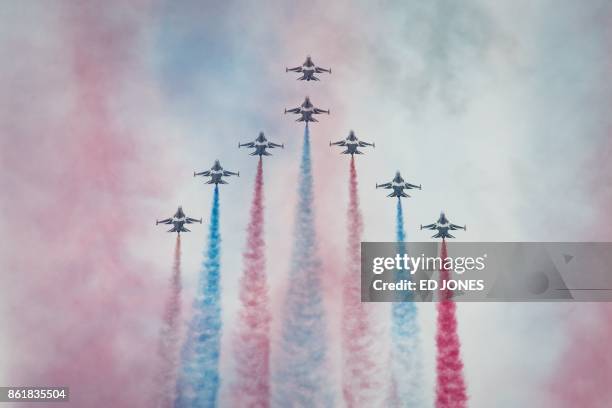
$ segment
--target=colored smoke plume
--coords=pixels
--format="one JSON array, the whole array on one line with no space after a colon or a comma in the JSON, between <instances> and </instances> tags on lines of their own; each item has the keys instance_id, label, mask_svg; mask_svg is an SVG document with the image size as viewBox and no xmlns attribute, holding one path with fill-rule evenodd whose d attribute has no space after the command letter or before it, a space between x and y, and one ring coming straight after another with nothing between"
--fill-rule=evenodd
<instances>
[{"instance_id":1,"label":"colored smoke plume","mask_svg":"<svg viewBox=\"0 0 612 408\"><path fill-rule=\"evenodd\" d=\"M12 385L65 385L70 387L70 401L62 406L99 408L124 406L147 407L151 397L151 381L142 377L144 373L152 373L155 367L156 336L149 331L159 295L157 284L148 277L153 266L135 254L132 248L147 221L138 216L146 211L148 200L155 199L165 192L154 171L156 164L141 152L158 142L154 134L134 127L116 116L117 102L127 95L122 90L142 65L138 53L130 52L139 45L142 18L149 10L143 5L141 14L120 12L122 3L102 4L60 1L49 7L41 3L13 3L16 13L3 6L4 22L12 21L11 27L21 27L20 31L3 35L3 51L17 58L6 58L0 82L5 96L0 121L3 132L0 155L3 164L1 209L3 214L21 214L4 218L1 263L5 325L2 336L8 344L3 363ZM102 10L116 10L111 16ZM139 93L139 85L130 88Z\"/></svg>"},{"instance_id":2,"label":"colored smoke plume","mask_svg":"<svg viewBox=\"0 0 612 408\"><path fill-rule=\"evenodd\" d=\"M391 357L392 379L390 390L390 405L399 406L421 407L423 403L423 375L419 325L417 320L418 316L416 304L409 298L403 298L392 304L391 339ZM406 249L403 243L405 241L404 220L401 200L398 198L396 212L396 239L398 243L398 253L404 253ZM411 279L409 271L396 271L396 280Z\"/></svg>"},{"instance_id":3,"label":"colored smoke plume","mask_svg":"<svg viewBox=\"0 0 612 408\"><path fill-rule=\"evenodd\" d=\"M342 328L343 354L343 372L342 376L344 401L347 407L371 407L380 406L384 403L383 384L377 355L374 349L376 341L380 337L373 334L373 327L372 312L376 304L361 302L360 267L360 249L363 226L362 215L359 205L357 172L356 171L354 157L351 157L350 166L349 193L349 205L347 213L348 228L347 263L347 270L344 276L343 291Z\"/></svg>"},{"instance_id":4,"label":"colored smoke plume","mask_svg":"<svg viewBox=\"0 0 612 408\"><path fill-rule=\"evenodd\" d=\"M321 265L317 253L313 207L313 183L311 169L309 131L306 125L303 144L303 151L298 184L298 201L291 266L289 274L289 283L284 306L279 349L275 362L274 383L272 405L277 407L298 406L333 406L333 398L327 365L327 341L321 285Z\"/></svg>"},{"instance_id":5,"label":"colored smoke plume","mask_svg":"<svg viewBox=\"0 0 612 408\"><path fill-rule=\"evenodd\" d=\"M177 234L174 255L173 273L170 280L170 291L165 306L163 320L158 349L159 361L160 365L155 384L155 390L158 395L153 405L160 408L170 408L174 405L176 379L178 366L180 331L179 322L181 310L181 241L180 234Z\"/></svg>"},{"instance_id":6,"label":"colored smoke plume","mask_svg":"<svg viewBox=\"0 0 612 408\"><path fill-rule=\"evenodd\" d=\"M181 355L181 368L177 385L177 395L175 407L209 407L216 406L220 381L219 372L220 340L222 325L220 299L220 244L221 240L219 229L219 188L215 185L208 237L208 245L204 254L205 260L202 268L199 286L193 306L193 316L187 330L187 337Z\"/></svg>"},{"instance_id":7,"label":"colored smoke plume","mask_svg":"<svg viewBox=\"0 0 612 408\"><path fill-rule=\"evenodd\" d=\"M270 321L269 298L265 268L264 214L263 193L263 165L260 157L257 169L252 205L250 214L251 218L247 232L247 246L243 255L244 263L244 272L240 282L240 293L241 307L238 319L238 327L234 344L237 375L232 391L234 406L247 407L268 407L270 403L269 365L270 351Z\"/></svg>"},{"instance_id":8,"label":"colored smoke plume","mask_svg":"<svg viewBox=\"0 0 612 408\"><path fill-rule=\"evenodd\" d=\"M452 292L446 289L439 292L440 297L437 307L438 312L436 341L437 351L436 371L437 375L436 392L436 408L462 408L467 407L466 387L463 375L463 366L460 353L460 340L457 332L456 305L452 298ZM450 271L443 266L440 272L440 282L450 279ZM440 257L444 260L447 256L446 241L443 239Z\"/></svg>"}]
</instances>

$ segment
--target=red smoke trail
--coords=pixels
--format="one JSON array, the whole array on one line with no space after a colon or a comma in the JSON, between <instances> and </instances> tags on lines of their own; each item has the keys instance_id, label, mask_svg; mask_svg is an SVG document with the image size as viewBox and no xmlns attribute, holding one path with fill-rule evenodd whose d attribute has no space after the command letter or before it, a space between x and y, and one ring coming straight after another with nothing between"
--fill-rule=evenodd
<instances>
[{"instance_id":1,"label":"red smoke trail","mask_svg":"<svg viewBox=\"0 0 612 408\"><path fill-rule=\"evenodd\" d=\"M179 356L180 324L179 320L181 311L181 242L180 235L177 235L174 257L173 272L170 282L170 292L165 307L158 351L161 365L156 380L155 389L157 396L154 406L162 408L171 408L174 403Z\"/></svg>"},{"instance_id":2,"label":"red smoke trail","mask_svg":"<svg viewBox=\"0 0 612 408\"><path fill-rule=\"evenodd\" d=\"M440 298L437 307L438 311L436 340L437 350L437 369L436 402L436 408L463 408L467 406L467 399L465 382L463 376L463 365L460 354L460 342L457 331L456 306L452 298L452 292L446 289L439 292ZM450 279L450 271L443 265L440 271L440 284ZM443 261L447 256L446 243L443 239L440 255Z\"/></svg>"},{"instance_id":3,"label":"red smoke trail","mask_svg":"<svg viewBox=\"0 0 612 408\"><path fill-rule=\"evenodd\" d=\"M240 311L238 329L235 341L235 352L237 376L233 391L235 399L234 406L247 407L268 407L270 403L269 365L270 349L270 316L265 268L264 214L263 197L263 166L261 158L258 164L253 199L251 207L251 218L247 233L247 247L243 255L244 261L244 273L240 281L240 298L242 306Z\"/></svg>"},{"instance_id":4,"label":"red smoke trail","mask_svg":"<svg viewBox=\"0 0 612 408\"><path fill-rule=\"evenodd\" d=\"M348 245L347 270L344 277L342 329L343 347L343 372L342 376L344 401L347 407L371 407L380 405L380 397L384 395L381 384L376 359L380 357L375 355L372 350L372 344L374 340L372 332L371 310L366 303L361 303L360 266L360 248L363 225L359 203L357 174L353 157L351 158L350 167L348 222Z\"/></svg>"}]
</instances>

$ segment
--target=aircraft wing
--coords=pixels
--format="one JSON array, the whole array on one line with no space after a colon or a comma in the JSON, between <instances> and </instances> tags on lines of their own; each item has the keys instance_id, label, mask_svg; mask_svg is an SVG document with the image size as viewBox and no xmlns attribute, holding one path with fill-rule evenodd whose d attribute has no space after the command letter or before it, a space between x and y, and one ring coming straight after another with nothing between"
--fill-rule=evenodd
<instances>
[{"instance_id":1,"label":"aircraft wing","mask_svg":"<svg viewBox=\"0 0 612 408\"><path fill-rule=\"evenodd\" d=\"M192 217L187 217L185 222L189 224L197 222L198 223L202 223L202 221L201 219L197 220L199 219L190 218Z\"/></svg>"},{"instance_id":2,"label":"aircraft wing","mask_svg":"<svg viewBox=\"0 0 612 408\"><path fill-rule=\"evenodd\" d=\"M297 114L301 112L301 108L299 107L291 109L285 109L285 113L292 113Z\"/></svg>"},{"instance_id":3,"label":"aircraft wing","mask_svg":"<svg viewBox=\"0 0 612 408\"><path fill-rule=\"evenodd\" d=\"M437 224L435 223L431 224L425 225L421 225L421 229L424 229L433 230L437 228Z\"/></svg>"},{"instance_id":4,"label":"aircraft wing","mask_svg":"<svg viewBox=\"0 0 612 408\"><path fill-rule=\"evenodd\" d=\"M274 148L279 147L284 148L284 145L280 144L272 143L274 142L269 142L268 144L268 148Z\"/></svg>"},{"instance_id":5,"label":"aircraft wing","mask_svg":"<svg viewBox=\"0 0 612 408\"><path fill-rule=\"evenodd\" d=\"M390 181L389 183L377 184L376 188L383 188L387 189L392 188L392 184Z\"/></svg>"},{"instance_id":6,"label":"aircraft wing","mask_svg":"<svg viewBox=\"0 0 612 408\"><path fill-rule=\"evenodd\" d=\"M250 142L246 143L242 143L244 144L239 143L239 148L242 147L244 147L253 148L255 144L254 142Z\"/></svg>"},{"instance_id":7,"label":"aircraft wing","mask_svg":"<svg viewBox=\"0 0 612 408\"><path fill-rule=\"evenodd\" d=\"M340 140L342 141L334 142L330 142L330 146L334 145L341 146L346 146L346 141L344 140Z\"/></svg>"},{"instance_id":8,"label":"aircraft wing","mask_svg":"<svg viewBox=\"0 0 612 408\"><path fill-rule=\"evenodd\" d=\"M170 218L165 219L160 221L156 221L156 225L159 224L168 224L172 223L172 219Z\"/></svg>"},{"instance_id":9,"label":"aircraft wing","mask_svg":"<svg viewBox=\"0 0 612 408\"><path fill-rule=\"evenodd\" d=\"M286 72L292 71L290 72L302 72L302 67L300 66L292 68L286 68Z\"/></svg>"},{"instance_id":10,"label":"aircraft wing","mask_svg":"<svg viewBox=\"0 0 612 408\"><path fill-rule=\"evenodd\" d=\"M466 228L465 226L461 226L454 224L451 223L449 227L452 230L456 230L460 229L465 230Z\"/></svg>"},{"instance_id":11,"label":"aircraft wing","mask_svg":"<svg viewBox=\"0 0 612 408\"><path fill-rule=\"evenodd\" d=\"M365 147L370 146L374 147L374 144L373 143L369 143L364 141L359 141L359 146L361 147Z\"/></svg>"},{"instance_id":12,"label":"aircraft wing","mask_svg":"<svg viewBox=\"0 0 612 408\"><path fill-rule=\"evenodd\" d=\"M223 172L223 176L239 176L239 173L234 172L225 170Z\"/></svg>"},{"instance_id":13,"label":"aircraft wing","mask_svg":"<svg viewBox=\"0 0 612 408\"><path fill-rule=\"evenodd\" d=\"M318 114L324 113L328 113L329 115L329 110L325 110L317 108L314 108L313 113Z\"/></svg>"},{"instance_id":14,"label":"aircraft wing","mask_svg":"<svg viewBox=\"0 0 612 408\"><path fill-rule=\"evenodd\" d=\"M210 176L210 171L202 171L204 172L196 173L194 171L194 177L197 176L202 176L206 177Z\"/></svg>"},{"instance_id":15,"label":"aircraft wing","mask_svg":"<svg viewBox=\"0 0 612 408\"><path fill-rule=\"evenodd\" d=\"M420 185L416 185L409 183L405 183L405 188L410 189L419 189L420 191L421 187Z\"/></svg>"},{"instance_id":16,"label":"aircraft wing","mask_svg":"<svg viewBox=\"0 0 612 408\"><path fill-rule=\"evenodd\" d=\"M315 70L316 73L320 73L324 72L331 73L331 68L329 69L322 68L320 67L316 67Z\"/></svg>"}]
</instances>

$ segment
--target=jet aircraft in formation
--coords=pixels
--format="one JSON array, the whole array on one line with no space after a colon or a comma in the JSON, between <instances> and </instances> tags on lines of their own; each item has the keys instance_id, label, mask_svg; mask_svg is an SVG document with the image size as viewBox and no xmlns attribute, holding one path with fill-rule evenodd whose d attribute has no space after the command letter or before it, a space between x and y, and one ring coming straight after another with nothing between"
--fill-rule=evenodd
<instances>
[{"instance_id":1,"label":"jet aircraft in formation","mask_svg":"<svg viewBox=\"0 0 612 408\"><path fill-rule=\"evenodd\" d=\"M298 80L315 81L319 81L320 79L314 75L325 72L331 74L331 68L327 69L316 66L312 60L310 56L307 56L305 62L300 66L293 68L286 68L286 72L293 72L302 73L302 76L297 78Z\"/></svg>"},{"instance_id":2,"label":"jet aircraft in formation","mask_svg":"<svg viewBox=\"0 0 612 408\"><path fill-rule=\"evenodd\" d=\"M207 181L206 184L216 184L214 185L223 184L228 184L222 177L235 176L239 176L239 172L235 172L224 170L220 164L219 160L215 160L214 164L210 170L201 172L194 172L194 177L199 176L210 177L210 180Z\"/></svg>"},{"instance_id":3,"label":"jet aircraft in formation","mask_svg":"<svg viewBox=\"0 0 612 408\"><path fill-rule=\"evenodd\" d=\"M257 155L262 156L262 155L269 156L272 154L265 150L279 147L284 148L284 144L278 144L268 141L265 136L263 132L260 132L257 138L253 142L243 143L239 143L238 148L242 147L253 148L256 150L249 154L253 156Z\"/></svg>"},{"instance_id":4,"label":"jet aircraft in formation","mask_svg":"<svg viewBox=\"0 0 612 408\"><path fill-rule=\"evenodd\" d=\"M317 108L312 104L308 96L307 96L302 104L298 107L291 109L285 109L285 114L288 113L298 114L301 116L295 121L302 122L319 122L313 115L324 113L330 114L330 111Z\"/></svg>"},{"instance_id":5,"label":"jet aircraft in formation","mask_svg":"<svg viewBox=\"0 0 612 408\"><path fill-rule=\"evenodd\" d=\"M176 212L173 217L162 220L157 220L156 225L162 224L173 225L173 227L166 232L176 232L180 235L181 232L189 232L191 231L183 226L186 224L198 223L202 224L202 219L197 219L191 218L186 216L181 206L179 206Z\"/></svg>"},{"instance_id":6,"label":"jet aircraft in formation","mask_svg":"<svg viewBox=\"0 0 612 408\"><path fill-rule=\"evenodd\" d=\"M442 211L439 218L435 223L427 225L421 225L419 229L437 230L436 234L431 237L434 238L443 238L441 239L450 238L456 238L448 232L453 231L460 229L466 231L466 226L460 226L452 223L448 220Z\"/></svg>"},{"instance_id":7,"label":"jet aircraft in formation","mask_svg":"<svg viewBox=\"0 0 612 408\"><path fill-rule=\"evenodd\" d=\"M343 154L351 154L352 157L355 154L362 154L364 153L358 150L359 147L366 147L368 146L375 147L375 143L369 143L364 141L360 141L355 135L353 131L351 130L347 138L336 142L330 142L330 146L334 145L339 146L346 147L346 149L340 153Z\"/></svg>"},{"instance_id":8,"label":"jet aircraft in formation","mask_svg":"<svg viewBox=\"0 0 612 408\"><path fill-rule=\"evenodd\" d=\"M404 189L417 189L421 190L421 185L417 185L405 182L398 171L392 181L387 183L381 184L376 184L376 188L392 189L393 191L387 197L398 197L399 200L403 197L409 197L411 196L404 192Z\"/></svg>"}]
</instances>

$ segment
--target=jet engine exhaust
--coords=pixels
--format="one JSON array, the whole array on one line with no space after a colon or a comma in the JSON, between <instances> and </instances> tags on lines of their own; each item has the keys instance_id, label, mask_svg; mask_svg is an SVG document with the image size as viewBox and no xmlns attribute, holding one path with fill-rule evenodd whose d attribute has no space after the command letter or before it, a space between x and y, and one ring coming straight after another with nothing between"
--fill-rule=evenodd
<instances>
[{"instance_id":1,"label":"jet engine exhaust","mask_svg":"<svg viewBox=\"0 0 612 408\"><path fill-rule=\"evenodd\" d=\"M349 195L349 205L347 213L348 226L347 267L343 280L342 325L343 366L342 381L342 389L346 408L384 406L384 394L380 390L384 389L384 381L381 372L381 365L387 363L380 358L375 347L382 336L380 332L374 333L376 325L372 315L379 308L373 303L366 304L361 302L360 268L360 250L363 226L362 216L359 203L357 174L354 157L351 157L350 164Z\"/></svg>"},{"instance_id":2,"label":"jet engine exhaust","mask_svg":"<svg viewBox=\"0 0 612 408\"><path fill-rule=\"evenodd\" d=\"M437 307L438 311L436 341L437 350L436 373L436 408L467 408L466 386L463 374L463 365L460 353L460 340L457 332L456 305L452 298L452 292L445 290L438 293L440 297ZM450 271L443 266L440 272L440 281L450 280ZM447 256L446 241L443 239L440 257L444 260Z\"/></svg>"},{"instance_id":3,"label":"jet engine exhaust","mask_svg":"<svg viewBox=\"0 0 612 408\"><path fill-rule=\"evenodd\" d=\"M197 294L193 306L193 316L188 326L187 337L181 352L181 368L177 385L177 396L175 402L175 407L216 406L220 382L219 373L220 337L222 328L220 298L220 248L219 215L220 211L218 186L215 184L208 236L208 245L204 254L204 260L200 274L200 281Z\"/></svg>"},{"instance_id":4,"label":"jet engine exhaust","mask_svg":"<svg viewBox=\"0 0 612 408\"><path fill-rule=\"evenodd\" d=\"M174 261L170 281L168 297L166 300L158 347L159 367L156 379L155 388L157 395L153 406L161 408L172 408L174 403L176 378L179 361L179 343L180 329L179 325L181 310L181 241L180 234L177 234L174 255Z\"/></svg>"},{"instance_id":5,"label":"jet engine exhaust","mask_svg":"<svg viewBox=\"0 0 612 408\"><path fill-rule=\"evenodd\" d=\"M293 251L289 274L289 282L284 303L279 344L273 377L274 383L272 401L272 406L282 407L293 406L334 406L333 397L327 365L327 340L323 299L321 284L321 265L317 251L313 206L313 184L311 168L309 130L307 125L304 134L303 149L298 184L298 204L296 214Z\"/></svg>"},{"instance_id":6,"label":"jet engine exhaust","mask_svg":"<svg viewBox=\"0 0 612 408\"><path fill-rule=\"evenodd\" d=\"M268 287L266 281L264 227L263 164L260 156L257 169L253 199L251 206L250 219L247 231L247 245L243 254L244 270L240 282L240 293L241 307L238 318L238 327L234 340L234 346L237 377L232 388L233 406L248 407L270 407L270 385L269 381L270 373L270 316Z\"/></svg>"},{"instance_id":7,"label":"jet engine exhaust","mask_svg":"<svg viewBox=\"0 0 612 408\"><path fill-rule=\"evenodd\" d=\"M420 338L420 329L418 323L418 316L416 304L408 298L392 303L392 310L391 335L392 342L391 346L392 376L390 399L393 405L419 407L423 405L423 374ZM406 238L404 228L404 219L401 199L397 200L396 215L396 239L398 243L398 252L406 252L404 243ZM396 272L396 280L410 279L409 271Z\"/></svg>"}]
</instances>

